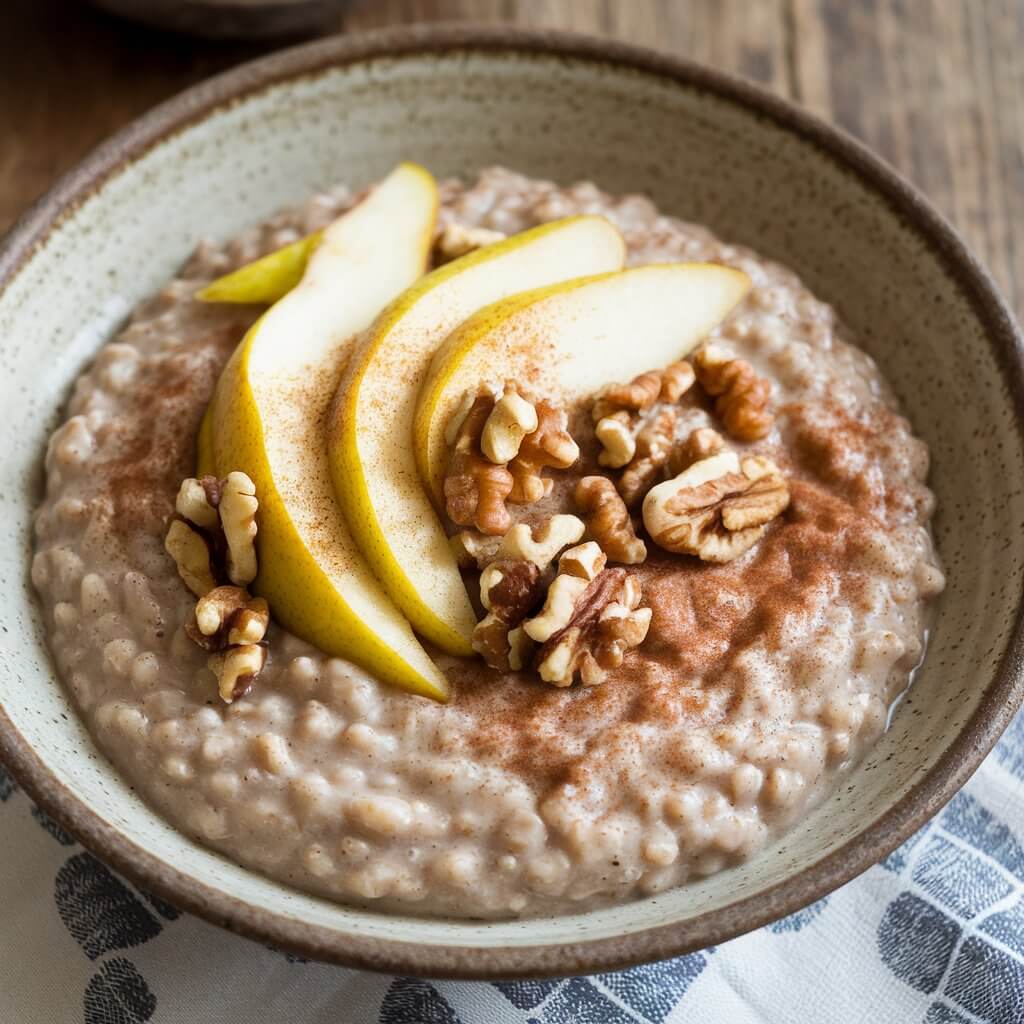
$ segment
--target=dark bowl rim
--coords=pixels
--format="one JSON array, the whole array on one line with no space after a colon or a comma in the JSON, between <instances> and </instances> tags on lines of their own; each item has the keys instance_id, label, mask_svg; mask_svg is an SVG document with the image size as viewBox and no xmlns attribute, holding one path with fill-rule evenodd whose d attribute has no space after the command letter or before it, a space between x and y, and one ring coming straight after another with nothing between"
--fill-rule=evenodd
<instances>
[{"instance_id":1,"label":"dark bowl rim","mask_svg":"<svg viewBox=\"0 0 1024 1024\"><path fill-rule=\"evenodd\" d=\"M180 908L244 936L315 959L357 968L426 977L486 980L588 974L676 956L718 944L790 914L829 893L874 865L923 825L956 794L990 751L1024 699L1024 602L1018 599L1013 627L985 695L967 724L927 773L892 808L850 840L793 877L746 898L682 922L659 925L638 932L559 945L473 947L423 944L340 932L248 904L172 867L130 840L78 798L48 768L0 707L0 756L31 798L98 856L139 885ZM94 150L26 211L0 245L0 295L4 292L49 234L108 180L152 148L214 112L282 82L365 61L465 51L544 56L638 72L713 95L767 119L806 142L873 190L933 250L964 294L985 332L1017 413L1017 429L1024 438L1024 340L994 282L946 220L890 166L845 132L754 84L693 62L630 45L570 33L457 23L403 28L335 37L290 48L239 66L186 90L128 125Z\"/></svg>"}]
</instances>

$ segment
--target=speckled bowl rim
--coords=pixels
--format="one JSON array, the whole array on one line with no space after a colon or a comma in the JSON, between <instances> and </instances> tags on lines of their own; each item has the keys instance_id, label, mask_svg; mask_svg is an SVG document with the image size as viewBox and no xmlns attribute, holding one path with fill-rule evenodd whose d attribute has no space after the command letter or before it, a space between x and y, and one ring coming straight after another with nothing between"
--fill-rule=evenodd
<instances>
[{"instance_id":1,"label":"speckled bowl rim","mask_svg":"<svg viewBox=\"0 0 1024 1024\"><path fill-rule=\"evenodd\" d=\"M977 710L932 768L887 812L852 839L787 880L741 900L693 918L628 934L554 946L510 947L433 946L369 937L296 921L267 908L255 908L168 865L120 833L62 784L0 708L0 756L31 798L94 853L136 883L186 911L245 936L324 961L371 970L431 977L501 979L593 973L675 956L717 944L790 914L841 886L879 861L938 812L973 774L1015 714L1024 696L1024 601L1018 600L1012 631ZM44 239L107 180L155 145L221 109L278 83L368 60L464 51L545 55L640 72L708 93L751 112L794 134L865 184L925 242L963 292L986 334L1015 409L1017 430L1024 439L1024 339L992 280L945 219L893 169L850 136L759 87L707 67L640 48L568 33L455 24L412 27L332 38L288 49L246 64L185 91L127 126L91 153L26 212L0 246L0 295L4 292Z\"/></svg>"}]
</instances>

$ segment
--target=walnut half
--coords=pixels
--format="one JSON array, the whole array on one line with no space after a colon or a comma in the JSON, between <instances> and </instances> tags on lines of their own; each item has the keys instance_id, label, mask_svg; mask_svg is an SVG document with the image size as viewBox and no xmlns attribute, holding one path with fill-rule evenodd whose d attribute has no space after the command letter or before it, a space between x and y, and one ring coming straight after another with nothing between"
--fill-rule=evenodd
<instances>
[{"instance_id":1,"label":"walnut half","mask_svg":"<svg viewBox=\"0 0 1024 1024\"><path fill-rule=\"evenodd\" d=\"M564 625L550 635L534 658L538 673L543 680L557 687L568 687L578 675L583 685L594 686L604 682L609 671L621 665L627 651L640 645L646 637L652 614L651 609L638 607L642 597L640 583L624 569L604 569L592 580L578 597Z\"/></svg>"},{"instance_id":2,"label":"walnut half","mask_svg":"<svg viewBox=\"0 0 1024 1024\"><path fill-rule=\"evenodd\" d=\"M638 564L644 562L647 556L646 544L637 537L628 509L613 483L604 476L586 476L577 483L574 495L575 502L585 516L588 531L601 547L611 561L626 564Z\"/></svg>"},{"instance_id":3,"label":"walnut half","mask_svg":"<svg viewBox=\"0 0 1024 1024\"><path fill-rule=\"evenodd\" d=\"M676 477L657 486L648 493L643 506L643 520L651 539L662 548L672 552L695 555L704 561L719 563L730 561L751 548L763 535L767 524L788 507L790 498L788 486L777 466L769 459L751 456L742 458L732 451L717 454L695 463Z\"/></svg>"},{"instance_id":4,"label":"walnut half","mask_svg":"<svg viewBox=\"0 0 1024 1024\"><path fill-rule=\"evenodd\" d=\"M715 397L715 410L723 421L729 435L738 440L748 442L760 439L767 435L775 421L771 406L771 386L768 380L757 375L749 362L732 356L718 344L708 343L694 356L693 365L699 382L708 395Z\"/></svg>"}]
</instances>

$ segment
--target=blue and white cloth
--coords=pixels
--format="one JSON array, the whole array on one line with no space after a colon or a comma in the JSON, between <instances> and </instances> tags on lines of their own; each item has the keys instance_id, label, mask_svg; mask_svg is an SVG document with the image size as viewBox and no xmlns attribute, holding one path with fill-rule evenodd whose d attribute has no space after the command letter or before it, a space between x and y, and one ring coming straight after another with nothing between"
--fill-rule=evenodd
<instances>
[{"instance_id":1,"label":"blue and white cloth","mask_svg":"<svg viewBox=\"0 0 1024 1024\"><path fill-rule=\"evenodd\" d=\"M30 802L0 767L0 1024L465 1024L950 1024L1023 1024L1024 1011L1024 720L1020 717L970 783L931 824L883 862L837 892L787 919L714 949L628 971L559 981L498 984L443 982L384 977L303 961L225 933L133 888L89 854Z\"/></svg>"}]
</instances>

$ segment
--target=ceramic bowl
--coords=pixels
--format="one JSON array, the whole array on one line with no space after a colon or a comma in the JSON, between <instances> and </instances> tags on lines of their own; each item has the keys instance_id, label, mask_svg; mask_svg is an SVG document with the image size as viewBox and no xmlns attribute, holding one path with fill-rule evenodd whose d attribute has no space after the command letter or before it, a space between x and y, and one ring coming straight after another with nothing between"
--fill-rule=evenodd
<instances>
[{"instance_id":1,"label":"ceramic bowl","mask_svg":"<svg viewBox=\"0 0 1024 1024\"><path fill-rule=\"evenodd\" d=\"M924 199L857 143L779 100L718 73L643 51L562 35L447 28L338 38L281 53L207 82L150 113L100 148L27 213L0 252L0 334L5 386L0 422L2 630L0 634L0 752L31 795L100 857L176 905L237 931L314 957L362 967L433 976L502 977L593 972L706 947L794 911L864 871L935 814L977 767L1021 702L1021 573L1024 566L1024 398L1020 336L988 276ZM481 923L377 914L315 899L236 866L182 837L143 805L95 749L54 675L28 579L30 513L39 495L43 446L73 379L131 308L173 274L201 235L226 236L333 182L369 183L402 157L422 161L438 174L468 174L494 161L564 182L587 176L612 191L644 190L666 209L788 264L839 311L886 373L919 433L932 447L938 545L949 576L924 666L877 747L832 798L748 864L665 894L616 907L541 921Z\"/></svg>"}]
</instances>

